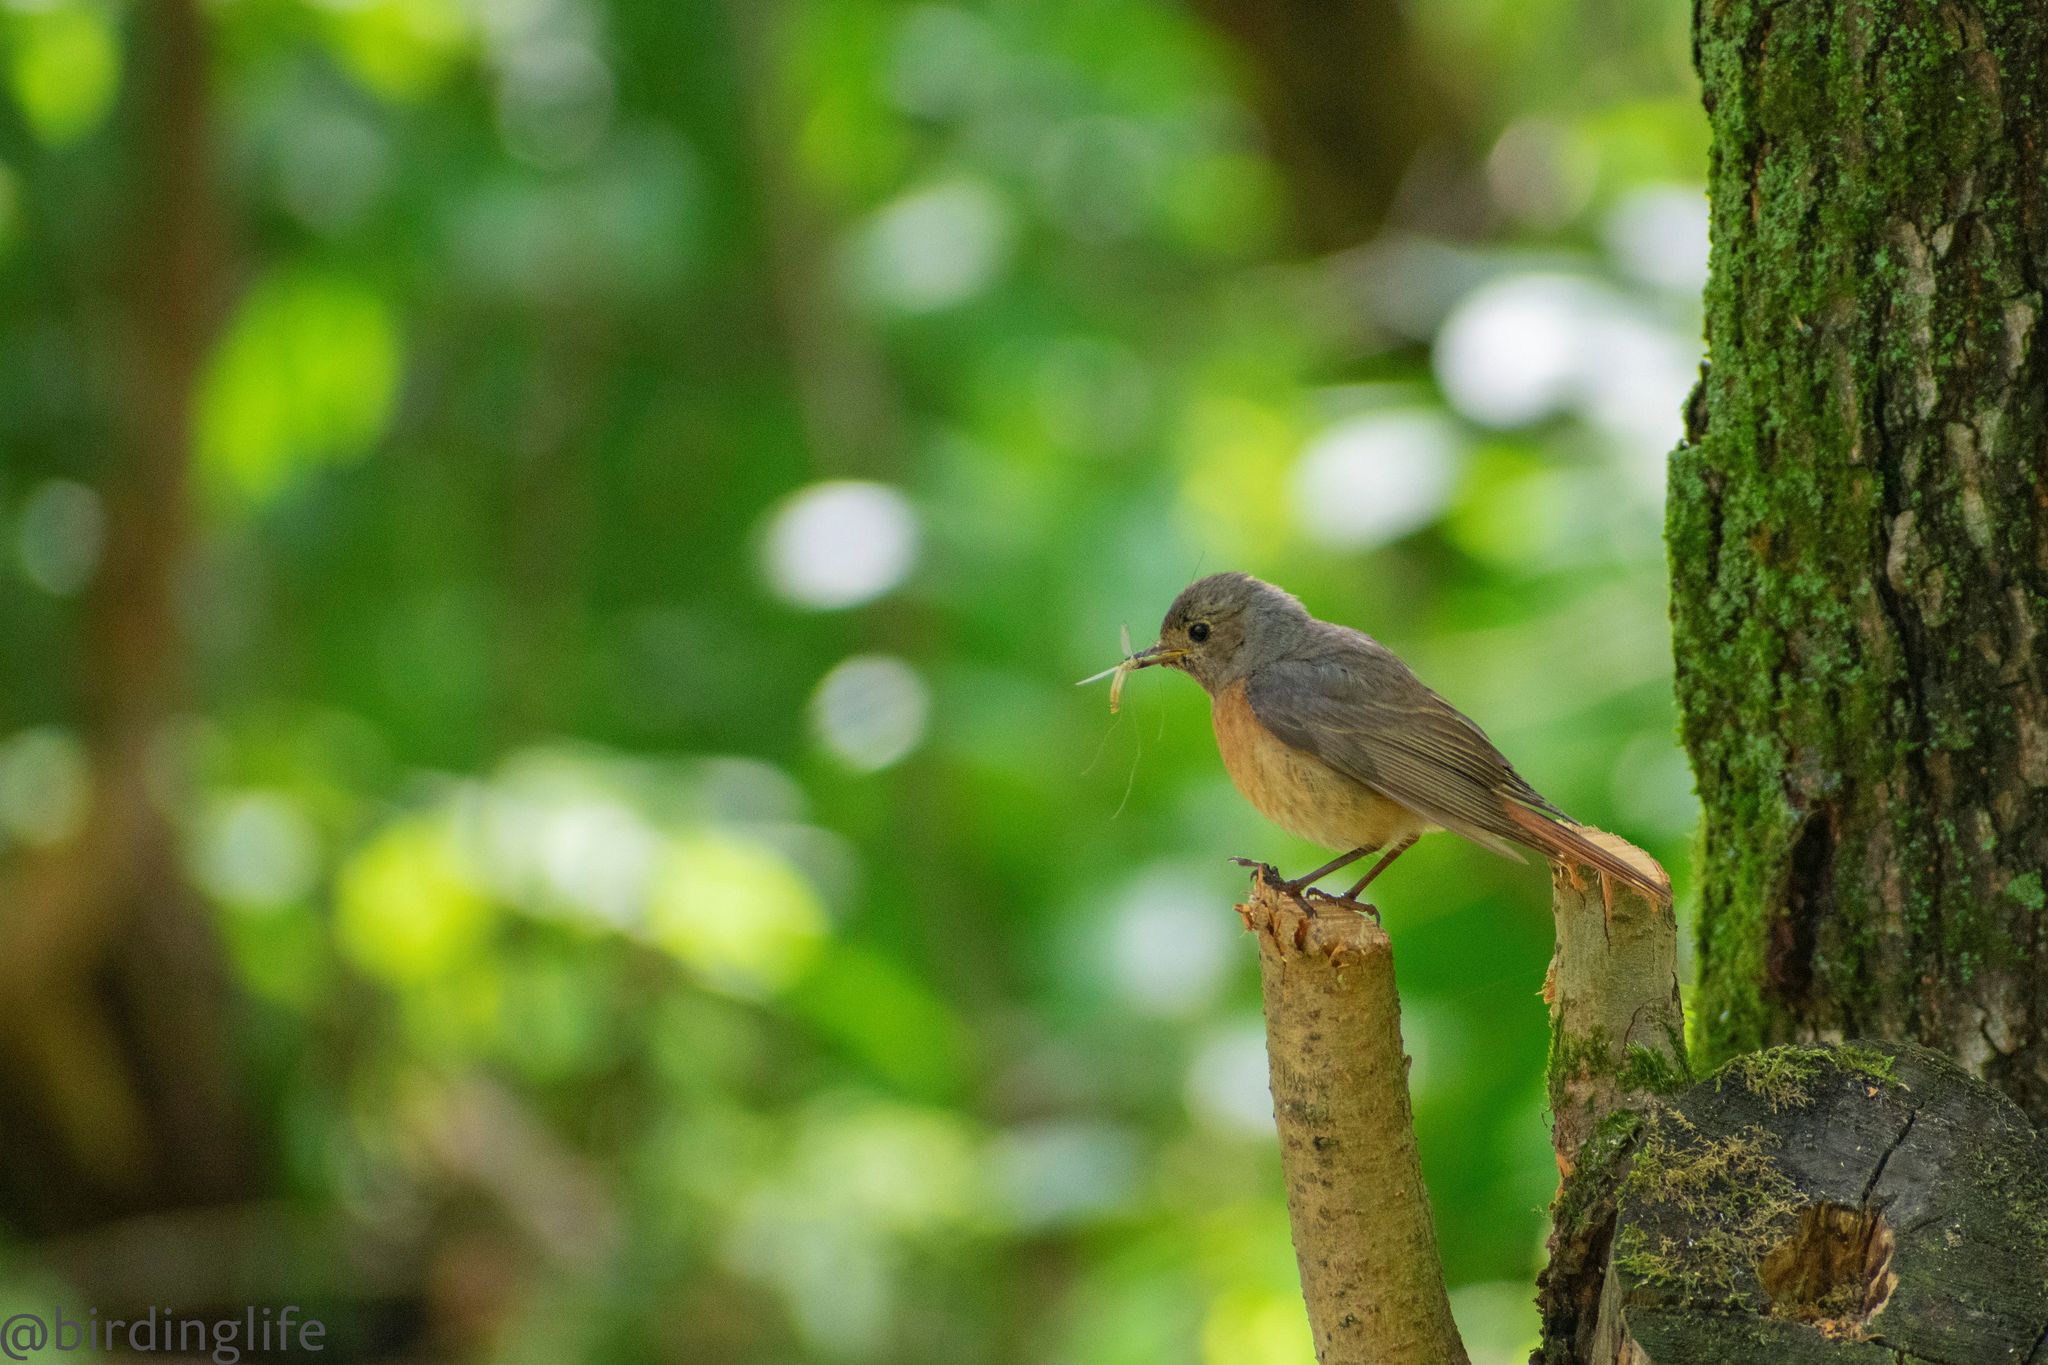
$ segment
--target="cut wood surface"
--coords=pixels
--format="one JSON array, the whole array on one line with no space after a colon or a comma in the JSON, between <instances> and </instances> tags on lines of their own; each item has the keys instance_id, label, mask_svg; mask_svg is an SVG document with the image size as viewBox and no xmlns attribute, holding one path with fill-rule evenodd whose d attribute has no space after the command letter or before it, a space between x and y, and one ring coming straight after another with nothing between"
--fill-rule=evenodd
<instances>
[{"instance_id":1,"label":"cut wood surface","mask_svg":"<svg viewBox=\"0 0 2048 1365\"><path fill-rule=\"evenodd\" d=\"M1649 1119L1623 1188L1602 1315L1604 1351L1592 1355L1596 1365L1618 1360L1693 1365L1730 1361L2033 1364L2048 1359L2048 1149L2018 1106L1938 1053L1910 1045L1857 1044L1831 1048L1782 1047L1738 1058Z\"/></svg>"}]
</instances>

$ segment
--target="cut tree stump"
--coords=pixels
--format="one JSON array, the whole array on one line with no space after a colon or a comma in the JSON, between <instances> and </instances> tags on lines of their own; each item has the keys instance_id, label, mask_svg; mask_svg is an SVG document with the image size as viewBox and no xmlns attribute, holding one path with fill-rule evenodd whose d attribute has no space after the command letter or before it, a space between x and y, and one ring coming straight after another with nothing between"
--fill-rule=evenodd
<instances>
[{"instance_id":1,"label":"cut tree stump","mask_svg":"<svg viewBox=\"0 0 2048 1365\"><path fill-rule=\"evenodd\" d=\"M1868 1043L1825 1048L1783 1047L1741 1057L1648 1117L1625 1178L1601 1306L1594 1365L1725 1365L1729 1362L1870 1362L1874 1365L2041 1365L2048 1360L2048 1147L2016 1105L1939 1054L1916 1046Z\"/></svg>"}]
</instances>

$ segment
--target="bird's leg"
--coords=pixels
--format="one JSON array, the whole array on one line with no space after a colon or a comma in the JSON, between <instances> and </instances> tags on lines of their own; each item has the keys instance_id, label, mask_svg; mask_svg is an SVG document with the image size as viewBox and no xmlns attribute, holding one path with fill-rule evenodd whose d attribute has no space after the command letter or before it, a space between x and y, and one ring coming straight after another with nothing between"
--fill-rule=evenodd
<instances>
[{"instance_id":1,"label":"bird's leg","mask_svg":"<svg viewBox=\"0 0 2048 1365\"><path fill-rule=\"evenodd\" d=\"M1355 848L1320 867L1299 877L1279 882L1278 886L1292 895L1297 896L1318 880L1349 865L1373 851L1369 845Z\"/></svg>"},{"instance_id":2,"label":"bird's leg","mask_svg":"<svg viewBox=\"0 0 2048 1365\"><path fill-rule=\"evenodd\" d=\"M1405 851L1415 843L1418 836L1411 834L1388 849L1366 874L1339 899L1357 905L1360 893ZM1361 910L1373 910L1375 917L1377 913L1374 907L1358 905Z\"/></svg>"},{"instance_id":3,"label":"bird's leg","mask_svg":"<svg viewBox=\"0 0 2048 1365\"><path fill-rule=\"evenodd\" d=\"M1269 884L1293 898L1309 916L1314 916L1314 908L1306 893L1313 882L1354 862L1372 851L1371 847L1357 847L1321 867L1297 878L1272 880ZM1271 867L1243 857L1235 857L1229 860L1241 866L1256 869L1264 869L1269 873L1274 871Z\"/></svg>"},{"instance_id":4,"label":"bird's leg","mask_svg":"<svg viewBox=\"0 0 2048 1365\"><path fill-rule=\"evenodd\" d=\"M1274 886L1300 901L1300 894L1339 868L1348 868L1371 851L1370 847L1363 847L1335 857L1315 871L1288 878L1282 882L1274 882ZM1256 866L1243 857L1235 857L1230 861L1249 867Z\"/></svg>"}]
</instances>

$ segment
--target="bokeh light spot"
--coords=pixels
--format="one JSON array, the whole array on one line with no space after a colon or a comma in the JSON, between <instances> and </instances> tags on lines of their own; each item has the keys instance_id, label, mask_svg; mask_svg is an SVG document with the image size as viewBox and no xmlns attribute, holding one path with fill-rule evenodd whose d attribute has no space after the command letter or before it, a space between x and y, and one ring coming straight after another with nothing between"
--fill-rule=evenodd
<instances>
[{"instance_id":1,"label":"bokeh light spot","mask_svg":"<svg viewBox=\"0 0 2048 1365\"><path fill-rule=\"evenodd\" d=\"M386 98L411 101L431 93L463 54L469 35L462 0L318 0L326 15L326 32L344 66L371 91Z\"/></svg>"},{"instance_id":2,"label":"bokeh light spot","mask_svg":"<svg viewBox=\"0 0 2048 1365\"><path fill-rule=\"evenodd\" d=\"M1438 380L1456 410L1472 420L1494 427L1517 427L1555 414L1572 398L1580 369L1580 318L1588 309L1604 306L1606 298L1591 283L1560 275L1521 275L1485 284L1461 301L1446 320L1435 344L1434 363Z\"/></svg>"},{"instance_id":3,"label":"bokeh light spot","mask_svg":"<svg viewBox=\"0 0 2048 1365\"><path fill-rule=\"evenodd\" d=\"M616 97L612 74L594 50L580 42L566 40L537 40L512 44L505 58L498 99L498 124L507 148L519 158L546 170L562 170L584 162L602 145L610 128Z\"/></svg>"},{"instance_id":4,"label":"bokeh light spot","mask_svg":"<svg viewBox=\"0 0 2048 1365\"><path fill-rule=\"evenodd\" d=\"M1212 895L1198 878L1168 868L1146 873L1126 889L1111 914L1106 959L1116 987L1137 1012L1169 1017L1190 1014L1213 1000L1232 962L1235 936L1229 922L1211 912Z\"/></svg>"},{"instance_id":5,"label":"bokeh light spot","mask_svg":"<svg viewBox=\"0 0 2048 1365\"><path fill-rule=\"evenodd\" d=\"M400 347L390 309L381 297L350 277L323 272L293 271L268 278L252 289L211 362L200 396L198 443L200 459L215 483L253 502L269 498L302 471L320 463L360 457L382 433L395 401L400 371Z\"/></svg>"},{"instance_id":6,"label":"bokeh light spot","mask_svg":"<svg viewBox=\"0 0 2048 1365\"><path fill-rule=\"evenodd\" d=\"M1311 537L1334 548L1363 549L1389 542L1436 520L1450 499L1462 461L1462 443L1454 426L1440 414L1422 409L1358 415L1328 429L1312 440L1293 471L1292 489L1297 519Z\"/></svg>"},{"instance_id":7,"label":"bokeh light spot","mask_svg":"<svg viewBox=\"0 0 2048 1365\"><path fill-rule=\"evenodd\" d=\"M28 844L51 845L73 834L84 821L90 796L90 772L85 749L77 737L67 730L51 726L23 730L0 744L0 829Z\"/></svg>"},{"instance_id":8,"label":"bokeh light spot","mask_svg":"<svg viewBox=\"0 0 2048 1365\"><path fill-rule=\"evenodd\" d=\"M1136 1136L1124 1128L1101 1122L1055 1121L1014 1128L994 1141L989 1152L990 1175L1000 1206L1015 1226L1026 1229L1045 1229L1087 1222L1125 1208L1136 1194L1145 1160Z\"/></svg>"},{"instance_id":9,"label":"bokeh light spot","mask_svg":"<svg viewBox=\"0 0 2048 1365\"><path fill-rule=\"evenodd\" d=\"M961 179L914 191L882 209L864 230L855 252L856 275L868 296L886 307L912 314L937 311L963 303L985 289L1002 269L1010 247L1011 225L1008 211L994 190L978 181Z\"/></svg>"},{"instance_id":10,"label":"bokeh light spot","mask_svg":"<svg viewBox=\"0 0 2048 1365\"><path fill-rule=\"evenodd\" d=\"M11 16L6 44L10 82L21 110L34 132L45 142L59 147L79 141L97 128L112 108L118 81L120 59L110 11L100 6L80 3L57 3Z\"/></svg>"},{"instance_id":11,"label":"bokeh light spot","mask_svg":"<svg viewBox=\"0 0 2048 1365\"><path fill-rule=\"evenodd\" d=\"M298 219L321 231L340 233L358 226L392 178L393 162L389 145L378 126L352 110L318 106L294 117L287 133L280 135L276 151L279 198Z\"/></svg>"},{"instance_id":12,"label":"bokeh light spot","mask_svg":"<svg viewBox=\"0 0 2048 1365\"><path fill-rule=\"evenodd\" d=\"M887 593L901 583L915 564L918 544L918 519L908 499L892 486L851 480L816 483L789 497L771 517L764 540L765 572L773 591L794 604L819 609L839 609L861 604Z\"/></svg>"},{"instance_id":13,"label":"bokeh light spot","mask_svg":"<svg viewBox=\"0 0 2048 1365\"><path fill-rule=\"evenodd\" d=\"M1521 119L1507 127L1485 161L1487 181L1495 201L1512 216L1534 228L1551 231L1566 224L1586 207L1599 176L1598 154L1563 123L1541 116Z\"/></svg>"},{"instance_id":14,"label":"bokeh light spot","mask_svg":"<svg viewBox=\"0 0 2048 1365\"><path fill-rule=\"evenodd\" d=\"M1002 56L996 37L984 19L963 9L926 3L910 9L902 17L885 75L889 95L900 108L930 119L956 116L990 97L995 80L1002 74Z\"/></svg>"},{"instance_id":15,"label":"bokeh light spot","mask_svg":"<svg viewBox=\"0 0 2048 1365\"><path fill-rule=\"evenodd\" d=\"M656 855L657 837L635 813L620 802L602 799L562 801L546 811L540 823L537 851L544 880L556 898L614 924L631 922L642 905Z\"/></svg>"},{"instance_id":16,"label":"bokeh light spot","mask_svg":"<svg viewBox=\"0 0 2048 1365\"><path fill-rule=\"evenodd\" d=\"M1622 198L1603 224L1603 240L1622 268L1643 282L1685 295L1697 295L1706 284L1709 252L1709 213L1704 188L1664 185L1638 188Z\"/></svg>"},{"instance_id":17,"label":"bokeh light spot","mask_svg":"<svg viewBox=\"0 0 2048 1365\"><path fill-rule=\"evenodd\" d=\"M893 656L869 655L846 659L823 678L812 700L810 719L822 744L849 767L864 773L892 766L911 752L925 736L930 710L929 692L921 677L910 665Z\"/></svg>"},{"instance_id":18,"label":"bokeh light spot","mask_svg":"<svg viewBox=\"0 0 2048 1365\"><path fill-rule=\"evenodd\" d=\"M1266 1139L1274 1136L1272 1103L1263 1024L1255 1019L1209 1035L1197 1048L1188 1068L1185 1091L1190 1112L1203 1124L1221 1131Z\"/></svg>"},{"instance_id":19,"label":"bokeh light spot","mask_svg":"<svg viewBox=\"0 0 2048 1365\"><path fill-rule=\"evenodd\" d=\"M349 860L340 873L337 890L336 931L340 949L364 971L395 984L417 984L440 975L469 957L485 938L491 925L491 908L445 820L416 816L393 825L378 834Z\"/></svg>"},{"instance_id":20,"label":"bokeh light spot","mask_svg":"<svg viewBox=\"0 0 2048 1365\"><path fill-rule=\"evenodd\" d=\"M1496 427L1523 426L1572 411L1606 435L1645 491L1660 492L1665 456L1680 433L1680 409L1697 371L1701 345L1650 310L1595 281L1562 275L1516 275L1481 286L1458 303L1438 336L1434 358L1438 380L1455 408L1469 419Z\"/></svg>"},{"instance_id":21,"label":"bokeh light spot","mask_svg":"<svg viewBox=\"0 0 2048 1365\"><path fill-rule=\"evenodd\" d=\"M44 482L29 495L22 510L18 534L19 558L26 576L52 595L69 596L88 584L99 561L106 535L103 503L95 490L74 481L58 479Z\"/></svg>"},{"instance_id":22,"label":"bokeh light spot","mask_svg":"<svg viewBox=\"0 0 2048 1365\"><path fill-rule=\"evenodd\" d=\"M1241 1285L1218 1295L1212 1303L1202 1328L1202 1365L1293 1365L1315 1357L1314 1342L1297 1293Z\"/></svg>"},{"instance_id":23,"label":"bokeh light spot","mask_svg":"<svg viewBox=\"0 0 2048 1365\"><path fill-rule=\"evenodd\" d=\"M296 803L278 792L242 793L219 803L202 822L194 868L203 886L219 900L240 906L260 908L279 907L303 897L311 890L318 870L316 836L309 821Z\"/></svg>"}]
</instances>

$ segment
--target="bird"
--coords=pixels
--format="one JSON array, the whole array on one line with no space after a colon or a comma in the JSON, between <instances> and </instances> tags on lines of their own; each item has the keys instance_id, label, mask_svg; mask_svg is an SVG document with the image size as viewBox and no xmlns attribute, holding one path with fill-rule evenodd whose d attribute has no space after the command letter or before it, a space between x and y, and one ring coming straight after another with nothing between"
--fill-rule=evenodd
<instances>
[{"instance_id":1,"label":"bird","mask_svg":"<svg viewBox=\"0 0 2048 1365\"><path fill-rule=\"evenodd\" d=\"M1364 911L1357 897L1425 833L1447 830L1504 857L1524 862L1522 848L1590 867L1646 895L1653 904L1669 905L1669 886L1601 846L1522 777L1475 723L1423 683L1391 649L1359 630L1315 618L1291 593L1244 573L1224 572L1201 578L1179 593L1162 620L1157 643L1126 657L1115 672L1163 666L1188 674L1210 694L1217 747L1234 785L1264 816L1296 836L1342 853L1327 864L1276 885L1299 900L1314 883L1376 852L1381 857L1341 899Z\"/></svg>"}]
</instances>

